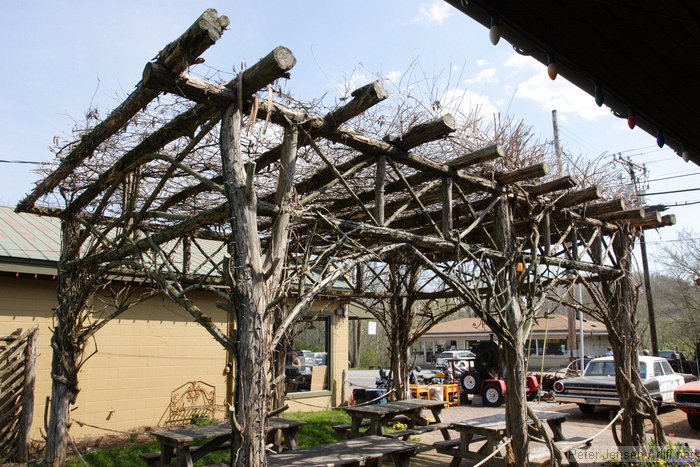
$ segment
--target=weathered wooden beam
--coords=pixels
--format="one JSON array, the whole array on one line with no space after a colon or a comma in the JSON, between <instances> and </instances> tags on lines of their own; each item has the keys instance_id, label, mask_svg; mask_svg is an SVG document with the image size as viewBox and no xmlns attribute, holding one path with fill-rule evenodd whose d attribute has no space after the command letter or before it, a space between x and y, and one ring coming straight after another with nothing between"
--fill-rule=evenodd
<instances>
[{"instance_id":1,"label":"weathered wooden beam","mask_svg":"<svg viewBox=\"0 0 700 467\"><path fill-rule=\"evenodd\" d=\"M473 160L477 160L481 157L488 157L492 158L502 157L503 153L503 149L497 145L492 145L473 152L465 156L453 159L446 164L454 168L459 168L467 166L471 164L470 159L473 155ZM418 172L405 178L413 187L432 179L436 179L433 174ZM395 193L403 189L404 185L399 179L386 185L385 190L386 194ZM335 201L331 207L332 211L341 210L351 206L354 202L348 199ZM372 201L374 194L374 189L358 193L358 197L365 202ZM387 208L392 205L397 206L403 205L406 201L402 201L397 203L391 203L387 204Z\"/></svg>"},{"instance_id":2,"label":"weathered wooden beam","mask_svg":"<svg viewBox=\"0 0 700 467\"><path fill-rule=\"evenodd\" d=\"M443 199L442 200L442 220L441 224L442 228L442 234L444 238L449 240L452 239L453 233L452 202L452 179L448 177L443 177L442 182Z\"/></svg>"},{"instance_id":3,"label":"weathered wooden beam","mask_svg":"<svg viewBox=\"0 0 700 467\"><path fill-rule=\"evenodd\" d=\"M585 202L596 201L602 197L602 191L597 185L577 191L568 193L557 200L555 204L558 209L571 207Z\"/></svg>"},{"instance_id":4,"label":"weathered wooden beam","mask_svg":"<svg viewBox=\"0 0 700 467\"><path fill-rule=\"evenodd\" d=\"M141 83L126 99L88 133L82 136L80 141L61 162L60 166L38 183L32 192L19 202L17 211L26 211L42 196L46 195L52 190L82 162L93 154L97 147L120 130L135 115L159 95L159 91L147 88ZM216 42L229 24L227 16L218 16L215 9L208 9L177 39L166 46L157 56L155 62L178 74L185 70L207 49Z\"/></svg>"},{"instance_id":5,"label":"weathered wooden beam","mask_svg":"<svg viewBox=\"0 0 700 467\"><path fill-rule=\"evenodd\" d=\"M493 144L488 146L478 149L470 153L454 158L447 162L450 167L461 168L486 162L500 158L505 156L505 153L502 147L497 144Z\"/></svg>"},{"instance_id":6,"label":"weathered wooden beam","mask_svg":"<svg viewBox=\"0 0 700 467\"><path fill-rule=\"evenodd\" d=\"M565 176L554 180L537 185L523 187L530 195L537 196L542 195L575 187L578 184L574 178L570 176Z\"/></svg>"},{"instance_id":7,"label":"weathered wooden beam","mask_svg":"<svg viewBox=\"0 0 700 467\"><path fill-rule=\"evenodd\" d=\"M388 96L383 87L381 81L376 81L355 90L352 94L353 98L343 106L329 113L323 118L312 118L304 113L302 128L313 137L318 129L326 126L340 124L384 100ZM325 184L335 185L337 181L328 170L323 168L318 175L298 183L294 189L301 194L310 192L314 190L320 191ZM186 188L172 196L161 204L160 209L165 210L180 203L193 196L207 190L207 186L203 184L199 184ZM279 159L282 146L278 145L257 157L255 161L256 171L260 172ZM369 165L370 156L361 156L338 167L339 171L344 172L355 166L358 170ZM219 184L223 182L222 176L215 176L212 181ZM301 138L299 143L305 146L306 140Z\"/></svg>"},{"instance_id":8,"label":"weathered wooden beam","mask_svg":"<svg viewBox=\"0 0 700 467\"><path fill-rule=\"evenodd\" d=\"M386 168L386 156L382 156L377 157L375 180L375 217L379 226L384 226L385 218L385 190Z\"/></svg>"},{"instance_id":9,"label":"weathered wooden beam","mask_svg":"<svg viewBox=\"0 0 700 467\"><path fill-rule=\"evenodd\" d=\"M548 164L544 163L539 163L534 165L508 172L494 175L494 179L501 184L505 185L508 184L512 184L526 180L543 177L549 173L550 168Z\"/></svg>"},{"instance_id":10,"label":"weathered wooden beam","mask_svg":"<svg viewBox=\"0 0 700 467\"><path fill-rule=\"evenodd\" d=\"M633 227L645 229L657 228L669 225L675 225L675 215L664 216L662 217L660 211L646 211L645 214L644 219L640 220L635 220L630 222L630 227ZM666 221L662 220L666 217Z\"/></svg>"},{"instance_id":11,"label":"weathered wooden beam","mask_svg":"<svg viewBox=\"0 0 700 467\"><path fill-rule=\"evenodd\" d=\"M643 208L635 208L609 213L601 214L596 217L609 222L634 221L643 221L645 218L645 212Z\"/></svg>"},{"instance_id":12,"label":"weathered wooden beam","mask_svg":"<svg viewBox=\"0 0 700 467\"><path fill-rule=\"evenodd\" d=\"M619 211L623 211L627 208L625 202L621 197L610 201L593 204L588 205L576 211L580 214L589 217L594 217Z\"/></svg>"},{"instance_id":13,"label":"weathered wooden beam","mask_svg":"<svg viewBox=\"0 0 700 467\"><path fill-rule=\"evenodd\" d=\"M497 191L497 184L482 177L472 175L444 164L433 161L417 153L403 150L389 143L347 130L338 129L330 132L321 131L320 136L337 143L343 144L364 153L377 156L383 154L390 156L392 160L415 169L431 173L435 176L449 176L457 180L470 185L477 189L492 192Z\"/></svg>"},{"instance_id":14,"label":"weathered wooden beam","mask_svg":"<svg viewBox=\"0 0 700 467\"><path fill-rule=\"evenodd\" d=\"M100 192L110 185L120 181L139 164L143 158L158 151L167 144L182 136L193 133L196 127L214 116L217 111L217 107L206 104L198 104L194 108L179 115L151 134L135 147L123 155L112 167L100 174L97 180L87 187L68 207L69 211L76 212L84 207ZM240 73L239 77L229 82L228 86L236 90L242 85L241 96L249 96L287 72L296 61L289 50L282 47L278 47L254 65Z\"/></svg>"},{"instance_id":15,"label":"weathered wooden beam","mask_svg":"<svg viewBox=\"0 0 700 467\"><path fill-rule=\"evenodd\" d=\"M432 121L421 123L409 128L403 135L395 137L385 137L384 141L394 145L406 151L425 143L446 137L450 133L456 131L455 118L450 114L446 114Z\"/></svg>"},{"instance_id":16,"label":"weathered wooden beam","mask_svg":"<svg viewBox=\"0 0 700 467\"><path fill-rule=\"evenodd\" d=\"M237 101L239 79L234 80L225 85L213 83L185 75L178 75L158 64L150 63L145 66L142 76L143 85L150 88L186 97L198 103L225 106ZM279 46L254 65L242 72L242 94L246 97L268 84L282 77L289 77L289 72L296 63L296 59L290 50L285 47Z\"/></svg>"}]
</instances>

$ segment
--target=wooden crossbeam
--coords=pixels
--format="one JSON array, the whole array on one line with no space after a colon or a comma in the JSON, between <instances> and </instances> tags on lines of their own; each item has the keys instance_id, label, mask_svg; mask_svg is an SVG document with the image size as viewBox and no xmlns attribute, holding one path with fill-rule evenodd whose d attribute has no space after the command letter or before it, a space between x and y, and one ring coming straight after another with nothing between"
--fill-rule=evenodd
<instances>
[{"instance_id":1,"label":"wooden crossbeam","mask_svg":"<svg viewBox=\"0 0 700 467\"><path fill-rule=\"evenodd\" d=\"M141 82L130 95L101 122L86 135L80 141L61 162L58 168L41 180L30 194L20 201L17 207L17 211L28 211L37 200L51 191L81 163L93 154L97 147L120 130L135 115L159 95L159 91L148 88ZM180 37L166 46L158 55L154 62L177 74L185 70L206 50L218 40L229 24L227 16L221 16L213 9L207 9Z\"/></svg>"}]
</instances>

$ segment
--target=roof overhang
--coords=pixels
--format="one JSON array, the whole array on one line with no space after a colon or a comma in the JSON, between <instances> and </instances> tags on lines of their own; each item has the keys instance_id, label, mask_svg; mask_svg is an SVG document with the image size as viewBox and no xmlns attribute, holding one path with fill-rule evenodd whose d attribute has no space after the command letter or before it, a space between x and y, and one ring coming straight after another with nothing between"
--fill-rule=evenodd
<instances>
[{"instance_id":1,"label":"roof overhang","mask_svg":"<svg viewBox=\"0 0 700 467\"><path fill-rule=\"evenodd\" d=\"M639 2L635 0L564 2L557 0L537 0L525 2L518 0L445 0L450 4L488 28L497 18L502 38L513 44L516 51L531 56L546 65L551 56L556 60L559 74L594 97L596 84L602 89L605 105L620 117L627 118L629 110L635 113L637 125L655 137L662 131L665 143L685 159L700 165L700 43L700 4L681 0L667 0L656 2Z\"/></svg>"}]
</instances>

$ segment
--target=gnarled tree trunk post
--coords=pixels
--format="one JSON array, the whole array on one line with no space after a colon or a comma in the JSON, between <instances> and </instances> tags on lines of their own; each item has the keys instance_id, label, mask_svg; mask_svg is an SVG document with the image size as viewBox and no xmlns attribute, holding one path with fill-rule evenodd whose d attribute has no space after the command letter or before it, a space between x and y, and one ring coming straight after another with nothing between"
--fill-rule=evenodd
<instances>
[{"instance_id":1,"label":"gnarled tree trunk post","mask_svg":"<svg viewBox=\"0 0 700 467\"><path fill-rule=\"evenodd\" d=\"M46 466L64 466L70 426L70 405L75 402L78 392L78 370L82 349L79 333L80 329L78 318L82 309L85 305L85 291L81 272L64 267L67 262L74 259L78 250L75 245L80 229L78 222L70 217L63 220L61 224L62 234L61 253L59 262L57 296L58 306L55 311L56 326L51 341L53 351L51 371L52 385L45 453L44 458Z\"/></svg>"},{"instance_id":2,"label":"gnarled tree trunk post","mask_svg":"<svg viewBox=\"0 0 700 467\"><path fill-rule=\"evenodd\" d=\"M611 301L611 317L612 325L617 332L611 335L611 342L616 368L616 385L619 391L621 407L625 412L621 425L621 438L622 446L636 450L645 445L645 436L644 419L639 413L643 412L639 397L634 394L641 394L646 392L640 380L639 371L638 349L639 343L636 319L636 304L634 286L632 282L631 267L632 237L628 227L620 228L619 234L613 243L615 254L619 262L619 266L624 272L623 276L616 282L612 291L614 295Z\"/></svg>"},{"instance_id":3,"label":"gnarled tree trunk post","mask_svg":"<svg viewBox=\"0 0 700 467\"><path fill-rule=\"evenodd\" d=\"M510 438L513 458L506 461L514 466L527 465L528 447L528 436L527 432L528 420L524 385L526 376L524 363L525 327L525 319L517 292L516 262L513 257L515 253L514 235L512 229L512 214L507 196L502 196L497 206L494 224L493 238L499 250L505 254L504 260L494 262L498 272L496 278L497 307L504 311L509 339L501 339L501 344L503 359L503 368L507 369L505 377L507 389L506 406L506 428Z\"/></svg>"},{"instance_id":4,"label":"gnarled tree trunk post","mask_svg":"<svg viewBox=\"0 0 700 467\"><path fill-rule=\"evenodd\" d=\"M220 144L224 179L232 233L228 247L231 258L231 275L234 284L229 302L230 312L236 316L236 337L234 347L235 368L233 428L231 454L233 466L263 466L267 464L265 453L268 408L270 399L270 358L275 349L271 348L272 324L267 308L272 299L279 291L279 284L284 270L290 212L290 194L292 189L296 158L297 140L297 129L286 127L276 197L279 213L275 221L264 263L257 228L257 200L254 184L254 164L244 164L241 148L242 103L240 98L238 103L230 106L223 113Z\"/></svg>"}]
</instances>

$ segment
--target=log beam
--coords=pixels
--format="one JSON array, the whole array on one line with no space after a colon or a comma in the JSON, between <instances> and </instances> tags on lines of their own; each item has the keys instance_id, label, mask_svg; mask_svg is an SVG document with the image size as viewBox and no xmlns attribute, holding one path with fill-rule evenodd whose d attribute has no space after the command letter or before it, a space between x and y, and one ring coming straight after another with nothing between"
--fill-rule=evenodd
<instances>
[{"instance_id":1,"label":"log beam","mask_svg":"<svg viewBox=\"0 0 700 467\"><path fill-rule=\"evenodd\" d=\"M58 168L39 182L32 192L19 202L17 211L28 211L37 200L51 191L81 163L93 154L97 147L120 130L135 115L159 95L159 91L147 88L141 82L132 93L101 122L87 134L82 137L80 142L74 147L62 161ZM166 46L158 55L155 62L174 73L179 74L192 64L199 56L219 39L230 22L226 16L221 16L213 9L208 9L177 39Z\"/></svg>"}]
</instances>

